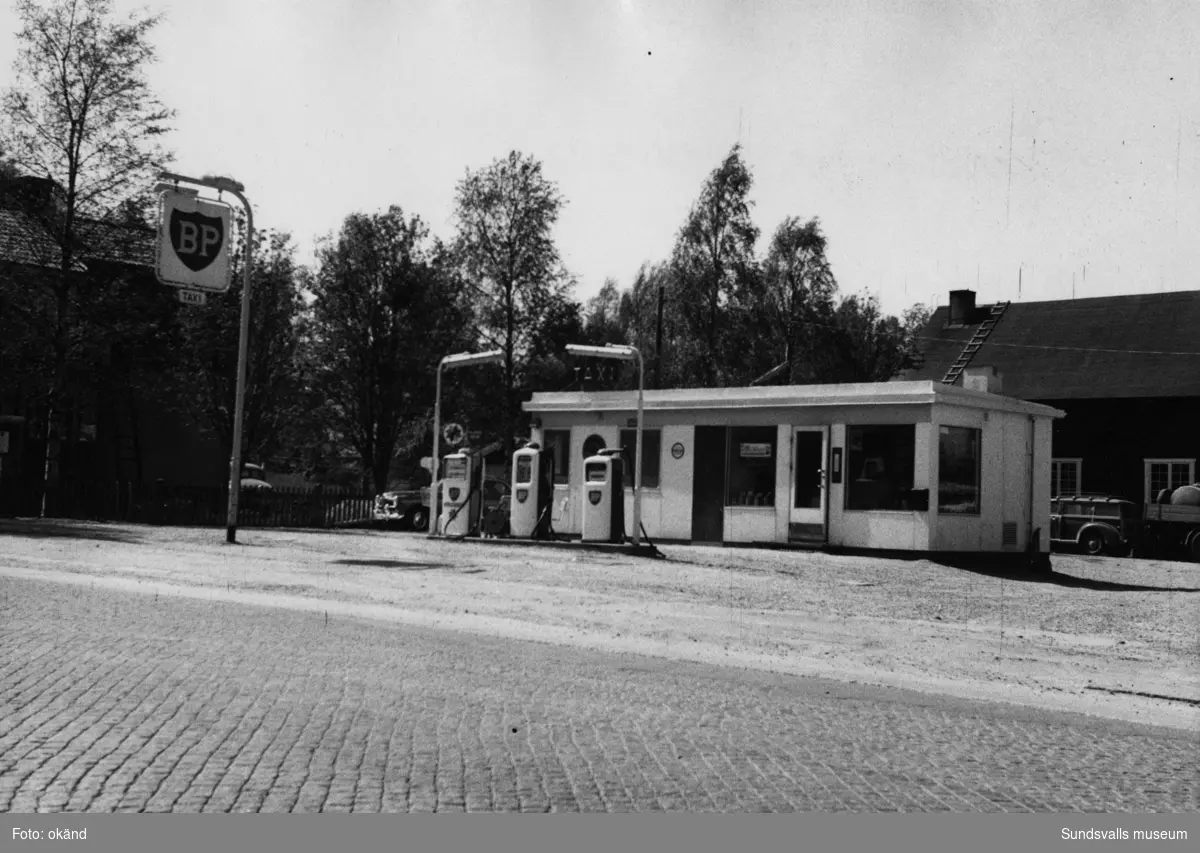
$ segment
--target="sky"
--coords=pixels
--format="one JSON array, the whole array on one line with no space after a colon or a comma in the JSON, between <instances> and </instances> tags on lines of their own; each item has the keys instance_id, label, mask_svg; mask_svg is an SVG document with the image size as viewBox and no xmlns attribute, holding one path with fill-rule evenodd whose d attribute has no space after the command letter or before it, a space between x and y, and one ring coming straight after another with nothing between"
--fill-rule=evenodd
<instances>
[{"instance_id":1,"label":"sky","mask_svg":"<svg viewBox=\"0 0 1200 853\"><path fill-rule=\"evenodd\" d=\"M627 288L643 262L664 261L706 177L737 142L754 176L753 213L762 254L785 216L820 217L841 292L875 294L886 312L898 314L914 303L946 304L950 289L973 288L981 301L1034 300L1200 289L1200 3L1184 0L1047 3L1034 0L827 0L402 0L215 0L114 1L119 12L146 8L166 15L152 36L160 58L147 74L152 86L179 114L169 141L181 174L226 174L244 183L259 225L291 232L306 263L317 238L336 232L345 215L400 206L446 240L454 236L454 188L463 177L515 149L538 158L567 201L555 230L556 243L584 301L610 277ZM17 22L10 0L0 9L0 67L12 68Z\"/></svg>"}]
</instances>

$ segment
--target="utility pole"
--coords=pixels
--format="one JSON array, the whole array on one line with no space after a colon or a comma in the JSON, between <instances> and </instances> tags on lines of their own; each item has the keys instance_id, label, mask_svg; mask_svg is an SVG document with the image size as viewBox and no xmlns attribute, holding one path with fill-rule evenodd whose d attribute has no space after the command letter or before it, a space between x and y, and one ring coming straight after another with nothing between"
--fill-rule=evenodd
<instances>
[{"instance_id":1,"label":"utility pole","mask_svg":"<svg viewBox=\"0 0 1200 853\"><path fill-rule=\"evenodd\" d=\"M658 390L662 388L661 374L662 356L662 338L664 303L664 287L660 284L658 288L657 320L655 354L655 386Z\"/></svg>"}]
</instances>

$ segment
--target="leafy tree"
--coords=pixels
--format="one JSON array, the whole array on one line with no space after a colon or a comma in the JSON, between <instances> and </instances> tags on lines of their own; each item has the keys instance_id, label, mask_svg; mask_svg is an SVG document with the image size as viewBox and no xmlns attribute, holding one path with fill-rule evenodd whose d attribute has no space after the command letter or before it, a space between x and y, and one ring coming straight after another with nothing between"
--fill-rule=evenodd
<instances>
[{"instance_id":1,"label":"leafy tree","mask_svg":"<svg viewBox=\"0 0 1200 853\"><path fill-rule=\"evenodd\" d=\"M750 219L752 176L741 155L740 145L735 145L723 161L709 176L676 239L672 260L675 287L673 296L683 328L675 343L683 358L684 373L678 378L692 384L711 386L722 384L727 377L724 368L733 354L727 352L722 332L729 302L755 275L754 247L759 231Z\"/></svg>"},{"instance_id":2,"label":"leafy tree","mask_svg":"<svg viewBox=\"0 0 1200 853\"><path fill-rule=\"evenodd\" d=\"M302 307L294 249L288 234L264 229L255 231L251 273L251 325L248 346L243 425L243 459L268 460L280 449L292 420L303 415L298 354L300 331L298 321ZM224 294L210 294L204 308L182 309L178 317L179 351L177 385L185 406L217 435L227 454L232 448L245 243L244 231L232 251L231 286Z\"/></svg>"},{"instance_id":3,"label":"leafy tree","mask_svg":"<svg viewBox=\"0 0 1200 853\"><path fill-rule=\"evenodd\" d=\"M10 158L3 148L0 148L0 180L5 181L11 181L20 176L20 169Z\"/></svg>"},{"instance_id":4,"label":"leafy tree","mask_svg":"<svg viewBox=\"0 0 1200 853\"><path fill-rule=\"evenodd\" d=\"M626 330L623 326L621 312L622 295L615 279L609 278L605 282L598 293L585 304L583 315L583 338L588 344L603 345L609 343L630 343L626 338Z\"/></svg>"},{"instance_id":5,"label":"leafy tree","mask_svg":"<svg viewBox=\"0 0 1200 853\"><path fill-rule=\"evenodd\" d=\"M826 256L827 241L816 218L804 222L796 217L787 217L778 227L771 241L756 291L750 297L756 339L764 341L770 348L773 365L786 363L785 381L792 384L817 381L820 373L820 349L834 313L837 284Z\"/></svg>"},{"instance_id":6,"label":"leafy tree","mask_svg":"<svg viewBox=\"0 0 1200 853\"><path fill-rule=\"evenodd\" d=\"M906 369L915 366L919 357L915 338L927 318L927 310L920 305L909 309L901 319L883 314L876 299L869 295L851 295L841 300L834 314L833 327L825 337L827 360L818 368L821 372L820 382L880 382L890 380Z\"/></svg>"},{"instance_id":7,"label":"leafy tree","mask_svg":"<svg viewBox=\"0 0 1200 853\"><path fill-rule=\"evenodd\" d=\"M313 297L309 341L314 387L325 404L321 413L334 439L354 447L377 493L386 490L395 450L408 450L425 439L432 416L436 367L442 357L465 347L470 325L464 321L463 286L443 245L430 238L427 226L416 216L408 217L396 206L375 215L354 214L346 218L336 239L325 239L318 248L316 269L310 284Z\"/></svg>"},{"instance_id":8,"label":"leafy tree","mask_svg":"<svg viewBox=\"0 0 1200 853\"><path fill-rule=\"evenodd\" d=\"M529 361L525 384L531 390L554 390L562 387L570 381L571 372L565 352L566 345L572 343L591 342L588 334L582 306L563 293L555 293L551 297L539 323L534 327L529 344Z\"/></svg>"},{"instance_id":9,"label":"leafy tree","mask_svg":"<svg viewBox=\"0 0 1200 853\"><path fill-rule=\"evenodd\" d=\"M149 38L160 17L151 15L115 19L109 0L52 0L48 4L19 0L15 6L21 25L12 86L4 93L0 142L12 166L29 176L46 177L51 190L36 211L38 238L31 239L28 246L53 273L37 278L45 296L30 294L31 314L49 324L43 337L49 356L49 411L47 419L47 475L54 452L55 423L65 405L71 366L87 360L79 345L89 342L80 332L78 295L83 280L96 287L96 275L78 276L80 258L111 253L111 247L91 245L99 231L88 227L89 219L102 219L120 208L123 201L148 191L150 175L170 158L158 143L173 116L150 90L143 72L156 57Z\"/></svg>"},{"instance_id":10,"label":"leafy tree","mask_svg":"<svg viewBox=\"0 0 1200 853\"><path fill-rule=\"evenodd\" d=\"M456 191L457 254L472 295L479 346L500 349L504 354L502 385L494 393L498 430L508 456L522 416L519 405L530 381L529 368L534 358L539 330L560 311L573 285L562 265L551 231L565 202L554 183L544 176L541 163L531 156L515 151L477 171L468 171Z\"/></svg>"}]
</instances>

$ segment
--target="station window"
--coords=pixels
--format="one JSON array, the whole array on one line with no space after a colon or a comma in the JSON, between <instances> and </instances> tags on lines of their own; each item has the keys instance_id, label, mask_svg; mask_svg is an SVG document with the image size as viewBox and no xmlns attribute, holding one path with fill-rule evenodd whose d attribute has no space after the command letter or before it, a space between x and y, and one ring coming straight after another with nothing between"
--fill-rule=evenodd
<instances>
[{"instance_id":1,"label":"station window","mask_svg":"<svg viewBox=\"0 0 1200 853\"><path fill-rule=\"evenodd\" d=\"M553 462L554 484L569 484L570 460L569 448L570 430L545 430L543 434L545 452L549 455Z\"/></svg>"},{"instance_id":2,"label":"station window","mask_svg":"<svg viewBox=\"0 0 1200 853\"><path fill-rule=\"evenodd\" d=\"M731 427L728 431L728 448L727 452L728 468L726 506L775 506L777 427L765 427Z\"/></svg>"},{"instance_id":3,"label":"station window","mask_svg":"<svg viewBox=\"0 0 1200 853\"><path fill-rule=\"evenodd\" d=\"M661 438L661 430L643 429L643 461L642 484L644 488L658 488L660 484ZM635 480L636 429L622 429L619 440L625 462L626 485L632 487Z\"/></svg>"},{"instance_id":4,"label":"station window","mask_svg":"<svg viewBox=\"0 0 1200 853\"><path fill-rule=\"evenodd\" d=\"M938 513L952 514L979 515L981 510L980 486L981 482L981 456L980 449L981 433L980 429L950 426L939 426L939 462Z\"/></svg>"},{"instance_id":5,"label":"station window","mask_svg":"<svg viewBox=\"0 0 1200 853\"><path fill-rule=\"evenodd\" d=\"M582 447L582 458L586 459L595 455L606 448L606 443L602 436L595 434L590 434L584 441Z\"/></svg>"},{"instance_id":6,"label":"station window","mask_svg":"<svg viewBox=\"0 0 1200 853\"><path fill-rule=\"evenodd\" d=\"M848 426L847 432L848 454L847 467L846 510L901 510L907 507L913 484L915 449L915 425Z\"/></svg>"}]
</instances>

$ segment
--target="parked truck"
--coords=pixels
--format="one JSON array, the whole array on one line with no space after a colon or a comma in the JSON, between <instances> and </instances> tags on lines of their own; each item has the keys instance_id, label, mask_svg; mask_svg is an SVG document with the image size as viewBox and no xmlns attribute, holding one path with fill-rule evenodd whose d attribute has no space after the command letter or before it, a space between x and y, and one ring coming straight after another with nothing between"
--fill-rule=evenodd
<instances>
[{"instance_id":1,"label":"parked truck","mask_svg":"<svg viewBox=\"0 0 1200 853\"><path fill-rule=\"evenodd\" d=\"M1157 496L1157 500L1146 505L1143 523L1142 546L1137 550L1152 554L1167 556L1181 552L1200 562L1200 484L1178 488L1173 492L1165 489Z\"/></svg>"}]
</instances>

